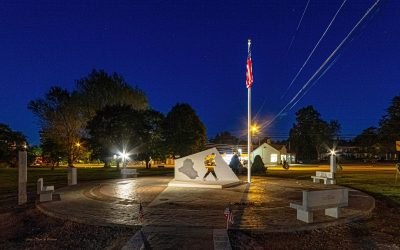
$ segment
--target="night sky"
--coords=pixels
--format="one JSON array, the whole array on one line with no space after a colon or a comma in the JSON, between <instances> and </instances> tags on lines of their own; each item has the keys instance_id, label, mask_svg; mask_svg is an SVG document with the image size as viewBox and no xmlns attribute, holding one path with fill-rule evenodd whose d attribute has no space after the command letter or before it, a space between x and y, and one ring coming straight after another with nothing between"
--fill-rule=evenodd
<instances>
[{"instance_id":1,"label":"night sky","mask_svg":"<svg viewBox=\"0 0 400 250\"><path fill-rule=\"evenodd\" d=\"M43 96L50 86L57 85L72 90L76 80L85 76L94 68L122 74L129 83L143 89L148 97L152 108L167 113L176 102L186 102L192 105L207 128L208 136L212 137L218 132L227 130L239 135L246 129L247 115L247 90L245 86L245 70L247 54L247 39L251 37L254 79L253 92L253 114L258 113L258 122L265 122L274 117L290 100L346 36L375 0L348 0L343 7L303 71L283 99L285 91L341 5L343 0L311 0L305 12L306 0L240 1L40 1L5 0L0 2L0 123L5 123L27 135L30 142L35 144L39 142L37 121L26 106L30 100ZM307 105L314 105L325 120L336 119L342 124L342 135L347 138L355 135L370 126L377 126L392 97L400 94L400 0L382 0L360 25L334 57L335 63L294 107L283 112L263 133L275 139L285 139L295 119L295 111ZM296 33L303 12L303 19Z\"/></svg>"}]
</instances>

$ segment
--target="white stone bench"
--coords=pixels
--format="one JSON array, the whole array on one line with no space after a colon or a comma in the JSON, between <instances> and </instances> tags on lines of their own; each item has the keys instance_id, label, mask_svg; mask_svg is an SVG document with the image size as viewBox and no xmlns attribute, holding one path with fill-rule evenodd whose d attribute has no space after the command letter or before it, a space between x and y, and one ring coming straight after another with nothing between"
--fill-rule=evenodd
<instances>
[{"instance_id":1,"label":"white stone bench","mask_svg":"<svg viewBox=\"0 0 400 250\"><path fill-rule=\"evenodd\" d=\"M54 186L43 186L43 178L39 178L37 182L37 193L39 196L39 201L41 202L48 201L52 201L52 195L54 191Z\"/></svg>"},{"instance_id":2,"label":"white stone bench","mask_svg":"<svg viewBox=\"0 0 400 250\"><path fill-rule=\"evenodd\" d=\"M125 168L121 169L121 174L122 174L124 178L128 176L130 176L137 177L138 173L137 174L137 169L130 169Z\"/></svg>"},{"instance_id":3,"label":"white stone bench","mask_svg":"<svg viewBox=\"0 0 400 250\"><path fill-rule=\"evenodd\" d=\"M310 177L312 178L314 183L318 183L321 181L319 180L324 180L324 184L336 184L336 180L334 178L334 173L330 172L328 172L316 171L316 175Z\"/></svg>"},{"instance_id":4,"label":"white stone bench","mask_svg":"<svg viewBox=\"0 0 400 250\"><path fill-rule=\"evenodd\" d=\"M333 189L325 190L309 191L307 190L303 191L302 204L298 203L290 203L290 207L297 210L297 219L303 221L307 223L313 223L313 211L325 209L325 215L330 216L336 218L340 218L340 207L348 206L348 189L344 188L340 189Z\"/></svg>"}]
</instances>

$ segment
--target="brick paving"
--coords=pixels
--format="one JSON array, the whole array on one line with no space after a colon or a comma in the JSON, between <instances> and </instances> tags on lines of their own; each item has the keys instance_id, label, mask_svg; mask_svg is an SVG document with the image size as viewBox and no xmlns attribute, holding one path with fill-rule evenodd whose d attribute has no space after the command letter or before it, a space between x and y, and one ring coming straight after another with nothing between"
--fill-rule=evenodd
<instances>
[{"instance_id":1,"label":"brick paving","mask_svg":"<svg viewBox=\"0 0 400 250\"><path fill-rule=\"evenodd\" d=\"M141 178L113 180L88 183L56 190L60 197L57 201L41 203L36 206L44 213L56 217L94 225L116 226L120 225L136 227L142 225L142 230L150 246L171 246L168 248L183 248L184 243L196 245L201 248L213 248L213 229L225 229L224 210L227 206L231 206L234 214L234 222L230 229L259 230L266 232L283 232L307 230L340 224L368 217L375 205L374 199L370 196L355 190L349 190L349 206L342 209L342 215L340 220L325 216L323 210L314 214L315 223L309 224L296 220L296 210L289 207L289 202L300 201L302 196L302 190L309 189L322 189L338 187L334 185L326 186L322 184L315 184L310 181L300 181L267 177L261 178L254 177L252 185L244 184L234 187L222 189L210 189L167 187L170 177L145 177ZM143 205L145 215L144 222L140 222L138 218L139 202Z\"/></svg>"}]
</instances>

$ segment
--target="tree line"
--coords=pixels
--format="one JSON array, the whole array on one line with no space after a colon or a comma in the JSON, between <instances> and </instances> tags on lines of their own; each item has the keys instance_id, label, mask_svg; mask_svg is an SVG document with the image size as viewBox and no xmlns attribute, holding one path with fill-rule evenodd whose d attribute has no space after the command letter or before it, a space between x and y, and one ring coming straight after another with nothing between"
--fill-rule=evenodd
<instances>
[{"instance_id":1,"label":"tree line","mask_svg":"<svg viewBox=\"0 0 400 250\"><path fill-rule=\"evenodd\" d=\"M150 160L164 160L166 156L176 157L188 155L204 149L206 142L206 128L190 104L178 103L165 115L151 108L144 92L137 87L133 87L119 74L115 73L109 74L103 70L94 70L86 76L76 81L74 89L70 91L58 86L51 87L43 97L30 101L28 107L38 119L40 130L40 147L31 148L29 156L30 161L40 154L49 164L56 165L61 161L66 161L71 168L78 158L83 156L92 161L97 159L103 162L105 167L109 167L114 155L125 151L130 153L132 159L146 162L148 168ZM396 152L395 141L400 139L400 96L395 96L379 122L379 127L368 127L350 141L344 141L340 139L341 124L336 120L326 121L322 119L321 114L312 106L307 106L298 110L296 114L296 120L289 132L289 139L280 143L285 143L291 152L296 153L297 160L319 160L329 147L339 143L361 147L363 152L373 155ZM5 124L0 124L0 163L15 166L16 162L16 152L26 141L26 137L22 133L13 131ZM216 135L210 142L220 144L244 144L248 143L225 131ZM267 141L267 137L261 141Z\"/></svg>"},{"instance_id":2,"label":"tree line","mask_svg":"<svg viewBox=\"0 0 400 250\"><path fill-rule=\"evenodd\" d=\"M44 97L29 102L28 107L38 119L40 128L40 141L43 157L50 162L57 163L61 160L67 161L68 166L72 167L74 163L84 150L89 151L91 160L98 159L104 162L104 167L109 167L114 155L123 152L131 153L131 159L145 161L148 167L150 159L162 160L168 155L174 156L190 154L204 148L206 141L206 129L194 110L189 104L178 103L170 110L166 116L150 107L145 93L137 87L133 87L118 73L109 74L103 70L93 70L89 75L77 81L73 90L69 91L58 86L51 87Z\"/></svg>"},{"instance_id":3,"label":"tree line","mask_svg":"<svg viewBox=\"0 0 400 250\"><path fill-rule=\"evenodd\" d=\"M320 114L312 106L308 106L301 109L296 113L296 121L289 133L288 143L290 146L291 151L295 152L298 160L320 160L321 154L327 152L327 148L331 148L335 145L341 145L355 146L360 148L362 153L372 156L381 156L388 153L393 154L397 154L395 142L400 140L400 96L395 96L391 101L385 113L380 120L378 127L370 127L363 130L359 135L348 141L340 140L340 131L341 127L339 121L333 120L328 122L323 120Z\"/></svg>"}]
</instances>

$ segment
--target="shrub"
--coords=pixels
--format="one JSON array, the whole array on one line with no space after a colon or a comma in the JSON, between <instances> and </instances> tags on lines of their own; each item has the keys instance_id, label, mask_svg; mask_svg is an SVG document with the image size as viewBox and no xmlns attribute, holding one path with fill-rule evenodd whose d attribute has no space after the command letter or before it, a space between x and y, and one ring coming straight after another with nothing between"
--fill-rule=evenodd
<instances>
[{"instance_id":1,"label":"shrub","mask_svg":"<svg viewBox=\"0 0 400 250\"><path fill-rule=\"evenodd\" d=\"M261 157L258 155L256 155L254 159L254 161L251 167L252 176L253 175L266 175L266 170L264 166L264 164Z\"/></svg>"}]
</instances>

